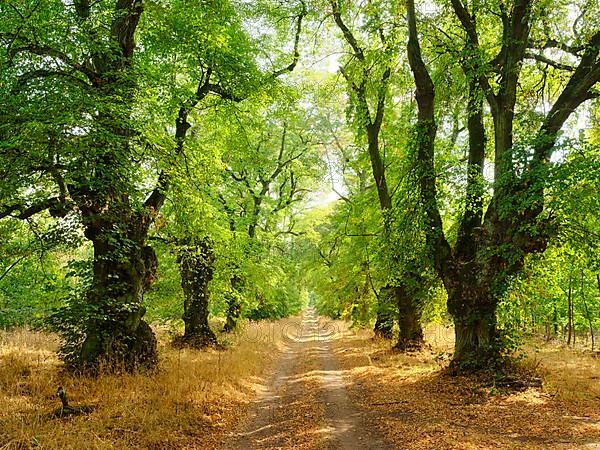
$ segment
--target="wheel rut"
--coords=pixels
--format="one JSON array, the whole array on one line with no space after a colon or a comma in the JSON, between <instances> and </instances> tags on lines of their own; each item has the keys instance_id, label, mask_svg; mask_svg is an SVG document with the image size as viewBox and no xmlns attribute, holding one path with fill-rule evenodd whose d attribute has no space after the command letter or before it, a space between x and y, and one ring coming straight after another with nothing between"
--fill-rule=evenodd
<instances>
[{"instance_id":1,"label":"wheel rut","mask_svg":"<svg viewBox=\"0 0 600 450\"><path fill-rule=\"evenodd\" d=\"M331 322L321 322L312 308L304 312L301 323L283 330L287 340L287 345L276 365L267 385L251 408L246 418L229 437L224 447L230 449L389 449L394 448L364 426L364 412L357 408L348 395L347 388L348 379L340 368L332 346L333 340L343 337Z\"/></svg>"}]
</instances>

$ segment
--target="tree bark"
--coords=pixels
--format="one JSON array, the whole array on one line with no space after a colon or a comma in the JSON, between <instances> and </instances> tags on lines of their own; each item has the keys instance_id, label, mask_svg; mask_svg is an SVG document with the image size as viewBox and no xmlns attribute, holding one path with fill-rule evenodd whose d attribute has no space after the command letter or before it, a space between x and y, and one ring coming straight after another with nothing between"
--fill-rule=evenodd
<instances>
[{"instance_id":1,"label":"tree bark","mask_svg":"<svg viewBox=\"0 0 600 450\"><path fill-rule=\"evenodd\" d=\"M213 279L215 257L211 242L207 239L203 239L196 245L191 245L180 247L178 259L182 279L181 283L184 294L184 313L183 317L185 330L183 336L176 340L176 344L200 348L217 344L217 339L208 322L209 310L209 282Z\"/></svg>"},{"instance_id":2,"label":"tree bark","mask_svg":"<svg viewBox=\"0 0 600 450\"><path fill-rule=\"evenodd\" d=\"M585 284L584 282L585 278L583 268L581 271L581 295L584 308L588 322L590 332L591 342L591 349L593 353L595 346L595 338L592 318L590 313L586 299L585 290Z\"/></svg>"},{"instance_id":3,"label":"tree bark","mask_svg":"<svg viewBox=\"0 0 600 450\"><path fill-rule=\"evenodd\" d=\"M557 337L558 335L559 328L558 317L558 313L556 305L556 303L554 303L553 306L553 333L554 337Z\"/></svg>"},{"instance_id":4,"label":"tree bark","mask_svg":"<svg viewBox=\"0 0 600 450\"><path fill-rule=\"evenodd\" d=\"M445 278L445 284L448 295L448 310L454 320L455 332L455 346L451 369L457 372L484 370L488 368L499 355L499 350L496 344L497 335L496 322L496 311L499 299L503 294L498 286L494 292L494 281L485 276L486 272L490 274L495 271L488 265L485 271L473 261L462 266L461 270L454 270L451 276Z\"/></svg>"},{"instance_id":5,"label":"tree bark","mask_svg":"<svg viewBox=\"0 0 600 450\"><path fill-rule=\"evenodd\" d=\"M227 311L226 322L224 326L223 331L227 333L234 331L237 327L238 321L241 316L241 312L242 308L241 303L241 293L243 281L241 277L236 273L230 280L231 291L226 295Z\"/></svg>"},{"instance_id":6,"label":"tree bark","mask_svg":"<svg viewBox=\"0 0 600 450\"><path fill-rule=\"evenodd\" d=\"M484 361L493 361L496 357L497 350L494 347L494 340L496 336L496 314L494 308L489 311L483 311L483 308L479 307L469 315L463 317L462 315L455 319L455 335L456 341L454 355L452 363L454 367L460 366L460 371L467 369L473 368L477 370L485 368Z\"/></svg>"},{"instance_id":7,"label":"tree bark","mask_svg":"<svg viewBox=\"0 0 600 450\"><path fill-rule=\"evenodd\" d=\"M353 51L355 56L363 65L361 75L355 78L349 74L342 67L341 72L346 79L356 97L358 113L364 125L364 130L367 136L367 148L380 206L383 217L385 239L389 242L392 234L392 200L386 178L386 168L380 152L379 137L385 113L385 106L389 81L392 70L391 66L385 67L379 79L375 105L372 113L369 103L367 89L367 84L372 81L371 62L365 61L365 52L352 32L345 23L340 10L340 6L336 0L330 0L334 20L338 27L342 31L344 38ZM405 330L400 329L400 334L408 336L422 334L418 301L415 296L409 298L408 293L401 283L395 286L389 284L381 290L378 297L377 314L374 330L375 336L391 339L395 319L398 313L397 308L401 303L403 312L407 317L399 321L399 327L409 327ZM383 30L379 27L378 34L384 52L390 52L390 47ZM409 271L404 270L399 274L403 284L417 284L415 279L410 278ZM396 257L390 256L396 265L398 261ZM413 346L422 341L414 340ZM398 297L398 292L404 293Z\"/></svg>"},{"instance_id":8,"label":"tree bark","mask_svg":"<svg viewBox=\"0 0 600 450\"><path fill-rule=\"evenodd\" d=\"M392 339L393 335L393 328L395 317L397 313L395 310L396 307L394 299L394 287L389 285L382 288L379 293L377 304L377 310L376 321L374 327L374 332L377 337L388 339Z\"/></svg>"},{"instance_id":9,"label":"tree bark","mask_svg":"<svg viewBox=\"0 0 600 450\"><path fill-rule=\"evenodd\" d=\"M568 334L567 345L571 347L572 341L574 343L574 335L573 316L573 312L572 289L572 277L570 274L569 281L567 298L568 308L567 317L568 321L567 325L568 329Z\"/></svg>"},{"instance_id":10,"label":"tree bark","mask_svg":"<svg viewBox=\"0 0 600 450\"><path fill-rule=\"evenodd\" d=\"M111 221L95 218L89 221L84 221L86 236L92 241L94 250L93 275L92 285L87 295L87 302L92 307L93 313L86 323L86 336L76 360L70 362L74 368L95 371L99 369L114 370L124 369L130 371L138 367L153 367L157 361L157 344L153 332L143 318L145 311L143 303L143 294L154 280L156 276L157 258L152 248L143 244L148 228L134 226L132 222L144 223L141 217L121 215L118 221ZM119 233L117 225L121 226L125 223L130 224L129 233Z\"/></svg>"},{"instance_id":11,"label":"tree bark","mask_svg":"<svg viewBox=\"0 0 600 450\"><path fill-rule=\"evenodd\" d=\"M411 286L403 283L399 286L395 287L394 293L397 304L399 329L398 340L394 348L403 351L412 351L420 349L424 344L424 336L421 324L422 302L418 300L419 286ZM419 282L421 278L415 275L410 279Z\"/></svg>"}]
</instances>

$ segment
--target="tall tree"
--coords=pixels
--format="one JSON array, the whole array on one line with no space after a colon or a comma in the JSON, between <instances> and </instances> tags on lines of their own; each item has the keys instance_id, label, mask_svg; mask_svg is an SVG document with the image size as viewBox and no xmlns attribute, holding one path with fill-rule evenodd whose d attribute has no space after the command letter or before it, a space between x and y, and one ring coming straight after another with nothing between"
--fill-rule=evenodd
<instances>
[{"instance_id":1,"label":"tall tree","mask_svg":"<svg viewBox=\"0 0 600 450\"><path fill-rule=\"evenodd\" d=\"M231 221L231 229L240 240L243 260L259 266L268 256L269 240L274 236L293 235L293 220L289 220L284 228L278 226L282 219L293 217L294 206L305 197L309 184L317 169L317 158L314 153L311 138L305 129L311 129L310 111L301 111L302 118L292 112L292 105L283 107L281 111L276 111L277 105L270 105L270 120L264 121L264 110L258 111L258 117L248 118L249 122L238 127L232 126L228 146L232 147L225 159L227 180L222 184L229 188L220 193L221 202ZM240 261L232 263L233 270L225 330L232 332L241 313L241 299L246 281ZM259 293L259 300L264 303L266 299Z\"/></svg>"},{"instance_id":2,"label":"tall tree","mask_svg":"<svg viewBox=\"0 0 600 450\"><path fill-rule=\"evenodd\" d=\"M471 92L480 90L490 106L494 129L494 178L492 199L485 210L483 191L475 187L483 166L482 141L485 137L479 105L473 103L478 98L472 94L469 106L469 150L466 194L469 200L461 221L458 241L453 247L445 235L438 206L434 162L436 129L435 104L435 86L421 54L414 1L407 0L409 34L408 55L416 86L418 113L415 144L418 152L421 201L427 215L427 238L436 270L442 279L448 293L448 309L455 322L456 343L453 364L456 369L477 369L485 367L499 355L496 315L497 304L508 288L508 279L522 269L525 255L544 249L554 230L551 217L544 213L544 191L548 183L548 167L562 127L576 108L595 95L594 87L600 79L599 43L600 31L592 29L587 40L575 48L550 39L540 45L535 43L530 32L542 19L533 12L533 1L519 0L499 5L499 11L493 11L488 20L500 19L501 35L495 44L499 52L489 61L480 43L478 14L486 9L476 3L470 11L460 0L451 0L452 7L464 33ZM568 67L570 74L549 111L540 122L534 138L525 144L525 162L517 149L513 135L519 86L525 61L531 46L559 48L572 53L574 64ZM563 65L548 60L551 65L564 69ZM582 18L589 17L590 11L583 11ZM497 83L490 78L495 74L499 78ZM532 58L539 60L543 56L532 54Z\"/></svg>"},{"instance_id":3,"label":"tall tree","mask_svg":"<svg viewBox=\"0 0 600 450\"><path fill-rule=\"evenodd\" d=\"M157 357L155 337L144 320L143 293L153 280L157 257L144 240L155 215L154 208L132 197L131 160L135 152L138 135L131 117L136 87L132 66L136 50L135 36L145 6L141 0L121 0L108 4L76 0L72 5L25 2L3 6L3 54L12 94L20 93L2 106L21 127L15 132L7 131L10 151L5 157L16 160L31 158L17 185L17 195L3 197L0 216L24 219L49 208L52 215L61 215L72 209L78 211L85 235L91 241L94 251L93 276L86 300L93 312L85 321L84 341L73 361L85 366L119 362L131 367L138 364L153 365ZM73 104L73 111L44 119L34 111L45 103L53 110ZM27 195L33 180L26 178L36 173L48 180L35 196ZM23 133L24 129L37 124L37 134ZM45 158L40 152L45 147Z\"/></svg>"},{"instance_id":4,"label":"tall tree","mask_svg":"<svg viewBox=\"0 0 600 450\"><path fill-rule=\"evenodd\" d=\"M400 274L393 274L378 296L379 303L374 333L391 339L395 308L399 311L399 334L398 349L419 347L423 342L423 332L420 322L421 312L417 292L422 282L419 271L400 266L392 248L391 237L393 230L393 201L386 174L386 168L380 145L380 136L385 117L387 99L392 71L396 63L398 31L396 12L393 2L388 8L382 4L372 5L362 13L366 15L361 19L366 21L367 38L376 41L373 49L360 42L358 37L348 26L343 17L339 2L330 0L333 18L351 52L352 56L341 66L340 70L348 84L359 134L366 135L367 150L383 219L384 245L389 248L389 257L396 262L395 268Z\"/></svg>"},{"instance_id":5,"label":"tall tree","mask_svg":"<svg viewBox=\"0 0 600 450\"><path fill-rule=\"evenodd\" d=\"M94 369L122 365L129 370L139 365L152 366L157 360L156 339L144 319L143 293L155 278L157 257L146 241L149 230L165 201L170 184L170 172L161 170L155 190L147 195L140 180L148 177L148 169L162 159L155 138L147 132L165 123L164 116L156 120L141 90L143 78L155 76L160 80L159 92L171 92L168 116L176 112L174 139L163 139L160 146L173 158L182 158L189 125L188 117L198 103L209 96L238 100L240 91L293 70L298 58L298 38L305 9L302 3L296 33L293 64L273 73L262 74L256 67L248 39L234 59L224 43L230 40L235 44L244 41L240 21L232 20L223 25L210 18L235 17L233 7L227 2L190 9L188 2L174 2L167 7L158 1L147 4L159 25L154 31L146 30L143 51L138 51L135 44L144 16L144 3L140 0L117 0L113 2L94 2L78 0L71 4L62 3L10 2L1 6L1 18L3 96L2 115L12 119L2 124L1 132L8 151L2 155L3 166L24 169L8 171L10 176L2 186L0 218L10 217L24 219L46 210L56 217L72 210L78 213L85 235L93 245L93 273L82 314L77 317L65 317L65 322L80 320L79 329L71 338L69 361L80 367ZM152 63L162 68L177 44L187 46L190 42L166 40L159 47L152 38L167 28L174 32L169 36L185 36L185 23L196 22L188 30L195 30L195 46L204 39L212 51L201 55L190 51L183 57L185 74L166 79L171 70L161 74L151 73ZM64 323L69 333L76 328L73 323ZM217 33L218 40L207 41ZM186 87L177 85L183 79Z\"/></svg>"},{"instance_id":6,"label":"tall tree","mask_svg":"<svg viewBox=\"0 0 600 450\"><path fill-rule=\"evenodd\" d=\"M181 87L176 84L171 87L175 98L180 88L188 93L179 107L175 123L176 157L184 157L192 125L190 121L199 105L203 104L215 107L219 104L210 104L210 97L237 103L244 101L261 89L272 86L280 76L292 72L298 63L303 20L307 13L306 5L301 0L283 12L293 14L293 47L290 63L263 74L257 71L252 56L254 50L241 24L241 14L228 2L212 11L190 16L187 8L175 5L157 8L158 23L167 23L166 32L151 32L154 42L164 59L166 68L176 72L182 66L190 76ZM198 347L216 343L216 338L208 323L208 313L209 297L208 284L213 277L215 256L212 242L208 237L208 229L196 230L184 225L185 235L177 240L182 286L184 290L184 315L185 333L180 342ZM150 197L157 204L163 204L173 177L166 169L160 173L157 187ZM231 318L239 314L237 291L242 280L236 272L231 279L233 294L230 299L228 322L231 326ZM210 44L198 50L197 43L199 39L206 39L208 33ZM172 61L170 51L174 48L181 57ZM171 46L164 47L164 40L172 41ZM223 36L229 44L222 46ZM197 189L192 195L202 195Z\"/></svg>"}]
</instances>

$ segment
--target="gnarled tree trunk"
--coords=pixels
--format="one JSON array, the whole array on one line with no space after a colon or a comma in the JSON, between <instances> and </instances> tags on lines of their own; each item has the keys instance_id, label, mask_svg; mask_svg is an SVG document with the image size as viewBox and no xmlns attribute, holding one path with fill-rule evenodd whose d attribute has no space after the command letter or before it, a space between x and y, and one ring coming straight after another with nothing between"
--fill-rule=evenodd
<instances>
[{"instance_id":1,"label":"gnarled tree trunk","mask_svg":"<svg viewBox=\"0 0 600 450\"><path fill-rule=\"evenodd\" d=\"M157 348L155 336L144 318L143 294L156 277L157 259L153 249L145 244L149 227L159 207L160 203L137 205L128 197L132 186L129 172L131 139L135 133L128 116L135 97L135 79L130 70L135 49L135 33L144 8L143 0L119 0L115 5L107 36L94 36L97 40L89 57L90 64L76 65L78 70L85 66L84 72L91 84L90 89L103 106L97 110L89 134L81 138L89 150L80 163L90 168L89 173L64 184L80 211L85 235L92 243L94 251L92 284L86 298L91 311L85 323L85 338L71 362L79 368L95 370L102 368L132 370L140 366L151 367L157 363ZM95 13L88 2L76 0L74 4L77 16L81 23L88 21Z\"/></svg>"},{"instance_id":2,"label":"gnarled tree trunk","mask_svg":"<svg viewBox=\"0 0 600 450\"><path fill-rule=\"evenodd\" d=\"M153 367L157 361L157 344L155 336L147 323L143 319L145 308L143 304L143 294L154 280L156 276L157 258L152 248L143 244L147 233L147 227L138 225L144 222L141 217L121 215L118 225L125 223L131 225L126 232L119 232L115 222L104 220L95 215L85 225L85 235L92 241L94 250L93 275L92 285L87 296L87 301L92 309L92 314L86 323L86 337L76 358L72 363L80 369L96 371L101 368L132 370L138 367Z\"/></svg>"},{"instance_id":3,"label":"gnarled tree trunk","mask_svg":"<svg viewBox=\"0 0 600 450\"><path fill-rule=\"evenodd\" d=\"M409 286L404 283L399 286L395 287L394 292L398 310L398 321L399 327L398 340L394 348L403 351L411 351L418 350L425 344L423 330L421 325L422 307L422 299L418 298L419 292L419 286ZM419 282L421 277L413 275L409 278Z\"/></svg>"},{"instance_id":4,"label":"gnarled tree trunk","mask_svg":"<svg viewBox=\"0 0 600 450\"><path fill-rule=\"evenodd\" d=\"M227 311L226 322L223 331L228 333L234 331L237 327L238 321L241 316L241 312L242 308L241 303L241 293L243 282L242 278L236 274L230 279L231 291L227 295L226 299L227 307Z\"/></svg>"},{"instance_id":5,"label":"gnarled tree trunk","mask_svg":"<svg viewBox=\"0 0 600 450\"><path fill-rule=\"evenodd\" d=\"M184 334L177 342L181 344L199 348L217 344L217 339L208 322L209 308L209 291L208 286L213 277L215 256L210 241L204 239L196 246L185 246L180 249L178 259L182 281L181 282L184 294L184 313L183 317L185 329Z\"/></svg>"},{"instance_id":6,"label":"gnarled tree trunk","mask_svg":"<svg viewBox=\"0 0 600 450\"><path fill-rule=\"evenodd\" d=\"M374 327L374 332L377 337L387 339L391 339L393 336L393 327L397 312L394 297L394 287L389 285L382 288L380 291L377 303L377 312L376 321Z\"/></svg>"},{"instance_id":7,"label":"gnarled tree trunk","mask_svg":"<svg viewBox=\"0 0 600 450\"><path fill-rule=\"evenodd\" d=\"M495 295L490 291L491 281L482 275L482 271L473 263L464 265L460 271L453 271L445 279L445 284L448 295L448 310L454 320L455 334L455 345L452 368L458 371L463 371L485 369L489 362L497 359L499 350L496 341L497 334L496 325L496 308L502 293Z\"/></svg>"}]
</instances>

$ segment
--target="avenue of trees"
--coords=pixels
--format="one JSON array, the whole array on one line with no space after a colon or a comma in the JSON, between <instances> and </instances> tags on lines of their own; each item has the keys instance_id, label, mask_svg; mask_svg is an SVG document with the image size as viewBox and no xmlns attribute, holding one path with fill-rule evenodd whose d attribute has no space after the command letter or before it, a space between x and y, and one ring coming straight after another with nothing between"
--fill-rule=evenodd
<instances>
[{"instance_id":1,"label":"avenue of trees","mask_svg":"<svg viewBox=\"0 0 600 450\"><path fill-rule=\"evenodd\" d=\"M72 370L153 367L159 362L153 322L184 320L175 344L200 348L219 345L218 332L234 332L243 320L275 319L294 314L311 302L323 313L369 327L401 352L422 348L427 322L453 323L456 339L452 368L459 372L493 368L510 351L514 336L527 331L596 346L600 317L600 8L598 1L442 0L429 2L368 0L235 1L131 0L7 0L0 5L0 327L28 324L52 329L62 336L61 356Z\"/></svg>"}]
</instances>

